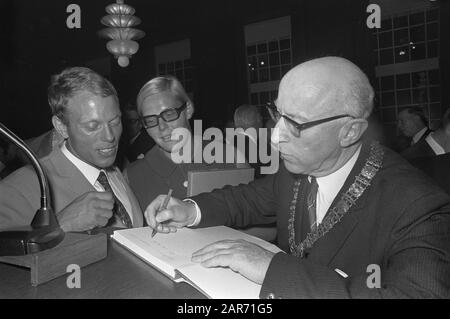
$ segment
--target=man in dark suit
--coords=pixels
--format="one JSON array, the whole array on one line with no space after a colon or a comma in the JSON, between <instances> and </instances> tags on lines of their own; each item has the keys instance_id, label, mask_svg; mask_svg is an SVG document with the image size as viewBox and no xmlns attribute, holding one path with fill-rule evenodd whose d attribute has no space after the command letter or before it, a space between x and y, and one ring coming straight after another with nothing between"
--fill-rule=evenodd
<instances>
[{"instance_id":1,"label":"man in dark suit","mask_svg":"<svg viewBox=\"0 0 450 319\"><path fill-rule=\"evenodd\" d=\"M128 162L132 163L138 159L142 159L149 150L152 149L155 144L154 140L150 136L145 130L142 125L142 123L138 113L136 107L130 104L124 109L124 115L123 120L124 124L125 132L124 136L126 140L124 147L124 151Z\"/></svg>"},{"instance_id":2,"label":"man in dark suit","mask_svg":"<svg viewBox=\"0 0 450 319\"><path fill-rule=\"evenodd\" d=\"M398 115L398 127L404 138L405 136L407 141L403 140L404 145L397 145L397 151L402 152L406 151L413 146L418 143L423 141L432 131L428 128L428 120L424 112L423 108L419 107L407 107L400 111ZM402 143L401 139L398 140Z\"/></svg>"},{"instance_id":3,"label":"man in dark suit","mask_svg":"<svg viewBox=\"0 0 450 319\"><path fill-rule=\"evenodd\" d=\"M403 157L410 161L416 158L428 157L432 157L450 152L450 110L447 110L442 119L440 127L436 131L432 132L415 144L401 153Z\"/></svg>"},{"instance_id":4,"label":"man in dark suit","mask_svg":"<svg viewBox=\"0 0 450 319\"><path fill-rule=\"evenodd\" d=\"M224 224L231 226L267 223L275 214L277 221L279 246L287 253L274 254L257 245L244 241L221 241L205 247L194 254L192 260L208 267L228 267L261 285L260 298L357 298L450 297L450 197L398 155L376 143L362 142L361 137L367 128L367 119L372 109L374 92L365 74L348 60L336 57L327 57L308 61L294 68L285 75L280 84L276 108L271 110L278 130L272 136L272 142L278 145L284 164L277 173L241 186L224 188L183 201L173 198L166 210L157 212L165 196L160 196L146 208L145 214L148 224L160 232L172 232L181 227L200 227Z\"/></svg>"},{"instance_id":5,"label":"man in dark suit","mask_svg":"<svg viewBox=\"0 0 450 319\"><path fill-rule=\"evenodd\" d=\"M450 194L450 110L447 110L442 118L441 125L436 131L432 133L424 140L413 146L408 153L402 155L409 160L411 164L417 167L433 178L434 181Z\"/></svg>"},{"instance_id":6,"label":"man in dark suit","mask_svg":"<svg viewBox=\"0 0 450 319\"><path fill-rule=\"evenodd\" d=\"M120 170L114 167L120 136L122 132L121 115L116 91L109 81L91 70L86 68L75 67L66 69L53 77L48 90L48 97L53 116L52 122L55 129L64 141L61 146L56 147L50 154L42 158L41 162L48 179L53 208L63 231L84 231L103 226L124 227L140 227L143 223L143 216L138 203ZM40 190L36 174L30 166L25 166L11 174L0 182L0 228L6 228L29 225L35 213L40 206Z\"/></svg>"},{"instance_id":7,"label":"man in dark suit","mask_svg":"<svg viewBox=\"0 0 450 319\"><path fill-rule=\"evenodd\" d=\"M245 155L247 161L255 170L255 178L261 178L261 167L264 166L259 155L259 150L262 146L261 143L266 143L267 140L262 141L258 139L259 130L264 127L263 118L257 106L244 104L236 108L234 115L234 128L242 128L245 141L242 146L245 147L241 152ZM237 149L239 145L235 139L234 144ZM270 144L265 145L266 149L270 150ZM253 151L254 154L250 153ZM257 156L250 156L255 155Z\"/></svg>"}]
</instances>

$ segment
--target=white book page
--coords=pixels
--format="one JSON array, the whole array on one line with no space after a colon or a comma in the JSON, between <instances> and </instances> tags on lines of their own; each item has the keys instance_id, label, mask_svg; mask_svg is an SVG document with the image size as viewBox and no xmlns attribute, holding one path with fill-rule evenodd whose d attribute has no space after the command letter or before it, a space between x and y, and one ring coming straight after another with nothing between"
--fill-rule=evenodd
<instances>
[{"instance_id":1,"label":"white book page","mask_svg":"<svg viewBox=\"0 0 450 319\"><path fill-rule=\"evenodd\" d=\"M159 235L157 234L153 239L151 238L152 230L147 227L143 228L136 228L117 231L113 233L112 238L129 249L141 258L148 262L174 279L177 277L175 270L180 267L182 267L187 263L191 263L190 260L191 255L187 254L179 254L159 241L154 240Z\"/></svg>"},{"instance_id":2,"label":"white book page","mask_svg":"<svg viewBox=\"0 0 450 319\"><path fill-rule=\"evenodd\" d=\"M220 240L230 239L234 240L243 239L253 242L275 253L282 251L278 247L258 238L224 226L213 227L198 229L183 228L174 233L165 234L159 233L151 237L152 230L148 227L122 230L114 232L113 238L127 247L147 261L176 279L176 269L196 287L211 298L258 298L261 286L249 280L228 268L206 268L197 263L191 262L192 253L207 245Z\"/></svg>"}]
</instances>

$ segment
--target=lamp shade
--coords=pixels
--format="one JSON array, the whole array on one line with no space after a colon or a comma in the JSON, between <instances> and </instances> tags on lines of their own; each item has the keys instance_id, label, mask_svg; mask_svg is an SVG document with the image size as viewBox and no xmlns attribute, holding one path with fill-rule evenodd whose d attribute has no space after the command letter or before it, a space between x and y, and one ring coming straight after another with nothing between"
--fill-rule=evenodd
<instances>
[{"instance_id":1,"label":"lamp shade","mask_svg":"<svg viewBox=\"0 0 450 319\"><path fill-rule=\"evenodd\" d=\"M129 58L139 50L139 44L135 40L143 38L146 33L133 27L140 24L141 21L138 17L134 16L135 10L134 8L123 3L123 0L117 0L117 3L108 5L105 9L108 14L101 19L101 23L107 27L97 32L99 36L104 38L111 39L106 45L108 51L113 54L116 59L118 59L118 63L121 67L125 67L129 65Z\"/></svg>"},{"instance_id":2,"label":"lamp shade","mask_svg":"<svg viewBox=\"0 0 450 319\"><path fill-rule=\"evenodd\" d=\"M105 28L99 31L98 34L100 37L118 40L137 40L142 38L145 36L145 32L142 31L134 28L115 28L111 27L109 28Z\"/></svg>"},{"instance_id":3,"label":"lamp shade","mask_svg":"<svg viewBox=\"0 0 450 319\"><path fill-rule=\"evenodd\" d=\"M111 15L134 15L135 11L136 10L132 7L128 5L121 3L116 3L108 5L105 9L107 11L106 12Z\"/></svg>"},{"instance_id":4,"label":"lamp shade","mask_svg":"<svg viewBox=\"0 0 450 319\"><path fill-rule=\"evenodd\" d=\"M126 28L135 26L140 24L141 20L137 17L132 15L106 15L108 16L104 16L101 20L101 23L106 26L116 27L121 28Z\"/></svg>"},{"instance_id":5,"label":"lamp shade","mask_svg":"<svg viewBox=\"0 0 450 319\"><path fill-rule=\"evenodd\" d=\"M106 44L107 50L111 53L116 57L123 56L128 56L128 57L134 54L138 51L139 47L139 45L136 41L128 40L111 40Z\"/></svg>"}]
</instances>

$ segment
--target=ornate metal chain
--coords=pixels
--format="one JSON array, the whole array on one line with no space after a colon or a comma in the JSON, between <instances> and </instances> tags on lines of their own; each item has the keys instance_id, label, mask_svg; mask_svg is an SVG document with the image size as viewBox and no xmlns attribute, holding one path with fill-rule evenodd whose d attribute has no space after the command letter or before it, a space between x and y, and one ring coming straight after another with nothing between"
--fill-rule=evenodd
<instances>
[{"instance_id":1,"label":"ornate metal chain","mask_svg":"<svg viewBox=\"0 0 450 319\"><path fill-rule=\"evenodd\" d=\"M360 173L355 178L355 180L346 192L342 194L341 198L337 204L329 212L322 222L316 227L314 231L308 233L305 239L299 244L295 244L295 210L298 198L298 195L301 183L301 179L296 180L293 187L294 196L289 207L290 215L288 222L289 239L290 253L298 257L303 258L306 250L312 247L315 242L322 237L334 227L357 201L371 183L376 174L382 166L384 153L378 142L373 142L370 147L370 153Z\"/></svg>"}]
</instances>

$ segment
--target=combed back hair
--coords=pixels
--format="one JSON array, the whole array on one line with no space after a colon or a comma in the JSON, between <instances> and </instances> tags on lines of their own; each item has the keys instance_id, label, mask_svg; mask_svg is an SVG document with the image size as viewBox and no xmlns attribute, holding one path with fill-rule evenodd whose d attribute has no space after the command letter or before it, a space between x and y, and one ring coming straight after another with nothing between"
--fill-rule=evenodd
<instances>
[{"instance_id":1,"label":"combed back hair","mask_svg":"<svg viewBox=\"0 0 450 319\"><path fill-rule=\"evenodd\" d=\"M186 102L191 102L191 101L181 83L176 77L170 75L167 75L154 78L149 81L142 87L137 96L137 105L138 113L142 116L142 107L145 99L153 95L168 91L172 93L174 97L183 103Z\"/></svg>"},{"instance_id":2,"label":"combed back hair","mask_svg":"<svg viewBox=\"0 0 450 319\"><path fill-rule=\"evenodd\" d=\"M405 111L410 114L412 114L418 116L425 126L428 126L428 119L426 115L425 116L425 112L424 108L417 106L415 107L409 107L402 110L401 111L401 112Z\"/></svg>"},{"instance_id":3,"label":"combed back hair","mask_svg":"<svg viewBox=\"0 0 450 319\"><path fill-rule=\"evenodd\" d=\"M69 99L81 92L87 91L94 95L104 97L114 96L117 101L118 101L117 93L113 85L106 79L97 73L88 68L82 67L71 67L64 70L60 73L52 76L50 85L48 89L48 101L51 108L52 114L65 121L65 117L64 117Z\"/></svg>"}]
</instances>

